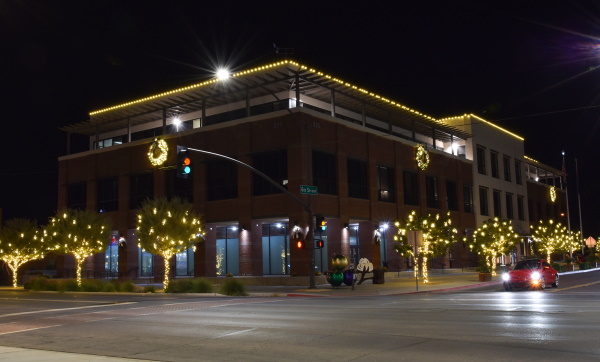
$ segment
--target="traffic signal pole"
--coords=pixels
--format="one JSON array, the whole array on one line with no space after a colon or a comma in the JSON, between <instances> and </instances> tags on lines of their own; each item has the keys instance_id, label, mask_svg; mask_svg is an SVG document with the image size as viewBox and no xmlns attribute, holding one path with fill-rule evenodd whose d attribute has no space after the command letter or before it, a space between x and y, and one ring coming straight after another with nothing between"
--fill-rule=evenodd
<instances>
[{"instance_id":1,"label":"traffic signal pole","mask_svg":"<svg viewBox=\"0 0 600 362\"><path fill-rule=\"evenodd\" d=\"M315 274L315 259L314 234L314 225L312 205L312 195L309 195L308 203L306 203L294 194L282 186L265 174L253 167L236 159L217 153L199 149L191 148L186 149L190 151L206 154L227 160L238 164L249 169L254 173L258 175L264 179L291 198L303 207L308 214L308 231L306 237L306 241L310 251L309 282L310 282L309 289L316 289Z\"/></svg>"}]
</instances>

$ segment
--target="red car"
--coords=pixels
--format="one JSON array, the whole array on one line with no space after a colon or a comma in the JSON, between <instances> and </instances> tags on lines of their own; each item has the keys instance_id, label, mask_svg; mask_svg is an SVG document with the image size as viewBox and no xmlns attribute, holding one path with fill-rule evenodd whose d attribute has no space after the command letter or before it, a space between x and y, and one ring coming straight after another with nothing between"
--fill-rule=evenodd
<instances>
[{"instance_id":1,"label":"red car","mask_svg":"<svg viewBox=\"0 0 600 362\"><path fill-rule=\"evenodd\" d=\"M544 289L548 284L555 288L558 287L559 281L559 276L557 271L547 262L541 259L533 259L531 260L525 260L517 262L508 272L502 275L504 288L508 290L515 288L529 288Z\"/></svg>"}]
</instances>

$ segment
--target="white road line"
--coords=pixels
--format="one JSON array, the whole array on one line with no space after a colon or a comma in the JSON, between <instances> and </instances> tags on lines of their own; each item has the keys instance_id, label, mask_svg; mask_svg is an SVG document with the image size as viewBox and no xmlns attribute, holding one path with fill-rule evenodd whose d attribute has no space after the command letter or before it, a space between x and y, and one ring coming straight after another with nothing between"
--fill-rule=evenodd
<instances>
[{"instance_id":1,"label":"white road line","mask_svg":"<svg viewBox=\"0 0 600 362\"><path fill-rule=\"evenodd\" d=\"M17 316L21 315L34 314L52 312L72 310L82 309L97 308L113 306L118 305L135 304L138 302L124 302L120 303L115 303L99 305L77 307L67 308L49 309L34 311L16 313L6 314L0 315L0 317Z\"/></svg>"}]
</instances>

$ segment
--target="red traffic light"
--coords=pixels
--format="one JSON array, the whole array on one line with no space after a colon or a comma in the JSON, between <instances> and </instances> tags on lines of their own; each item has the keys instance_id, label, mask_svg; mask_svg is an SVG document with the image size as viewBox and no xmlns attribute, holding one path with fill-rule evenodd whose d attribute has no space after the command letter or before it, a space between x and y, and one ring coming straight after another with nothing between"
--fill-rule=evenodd
<instances>
[{"instance_id":1,"label":"red traffic light","mask_svg":"<svg viewBox=\"0 0 600 362\"><path fill-rule=\"evenodd\" d=\"M324 247L324 241L322 239L318 239L317 241L316 239L316 244L317 248L321 249L322 248Z\"/></svg>"}]
</instances>

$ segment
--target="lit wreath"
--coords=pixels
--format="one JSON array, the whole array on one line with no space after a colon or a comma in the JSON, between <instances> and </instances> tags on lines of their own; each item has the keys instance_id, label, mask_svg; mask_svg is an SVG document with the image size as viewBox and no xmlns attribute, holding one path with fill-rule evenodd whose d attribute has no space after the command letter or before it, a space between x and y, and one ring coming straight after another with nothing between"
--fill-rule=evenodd
<instances>
[{"instance_id":1,"label":"lit wreath","mask_svg":"<svg viewBox=\"0 0 600 362\"><path fill-rule=\"evenodd\" d=\"M149 148L148 157L150 161L153 166L158 166L163 164L167 159L168 150L168 146L166 142L162 139L155 138Z\"/></svg>"},{"instance_id":2,"label":"lit wreath","mask_svg":"<svg viewBox=\"0 0 600 362\"><path fill-rule=\"evenodd\" d=\"M416 146L416 156L415 158L417 162L418 167L422 170L424 170L428 167L430 160L429 154L425 148L422 144L420 144Z\"/></svg>"},{"instance_id":3,"label":"lit wreath","mask_svg":"<svg viewBox=\"0 0 600 362\"><path fill-rule=\"evenodd\" d=\"M552 202L555 202L556 200L556 190L554 186L551 186L550 189L550 198Z\"/></svg>"}]
</instances>

